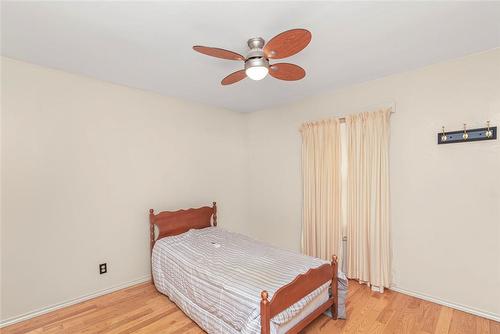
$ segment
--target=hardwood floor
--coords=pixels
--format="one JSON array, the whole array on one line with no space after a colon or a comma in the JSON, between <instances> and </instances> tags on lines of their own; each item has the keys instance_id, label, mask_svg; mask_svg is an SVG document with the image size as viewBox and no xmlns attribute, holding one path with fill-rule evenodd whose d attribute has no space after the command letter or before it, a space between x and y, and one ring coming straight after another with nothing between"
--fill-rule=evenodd
<instances>
[{"instance_id":1,"label":"hardwood floor","mask_svg":"<svg viewBox=\"0 0 500 334\"><path fill-rule=\"evenodd\" d=\"M107 333L114 334L137 333L148 333L189 334L204 333L196 324L187 317L166 297L162 295L149 283L145 283L37 317L33 319L6 327L0 330L1 334L42 333ZM473 334L500 334L500 323L391 291L387 291L383 294L375 293L368 288L351 280L347 302L348 320L331 321L326 315L320 317L303 331L304 334L325 333L400 333Z\"/></svg>"}]
</instances>

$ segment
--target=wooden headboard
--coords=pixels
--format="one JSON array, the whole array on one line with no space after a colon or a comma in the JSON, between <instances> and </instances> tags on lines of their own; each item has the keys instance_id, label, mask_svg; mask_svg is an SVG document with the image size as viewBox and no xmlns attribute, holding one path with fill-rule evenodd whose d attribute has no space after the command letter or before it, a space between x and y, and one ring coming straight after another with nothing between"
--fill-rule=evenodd
<instances>
[{"instance_id":1,"label":"wooden headboard","mask_svg":"<svg viewBox=\"0 0 500 334\"><path fill-rule=\"evenodd\" d=\"M198 208L183 209L175 211L165 211L155 214L153 209L149 209L150 225L150 246L152 251L155 241L164 237L176 235L186 232L191 229L199 229L212 226L217 226L217 211L216 202L214 202L212 207L207 206ZM158 230L158 237L155 239L155 224Z\"/></svg>"}]
</instances>

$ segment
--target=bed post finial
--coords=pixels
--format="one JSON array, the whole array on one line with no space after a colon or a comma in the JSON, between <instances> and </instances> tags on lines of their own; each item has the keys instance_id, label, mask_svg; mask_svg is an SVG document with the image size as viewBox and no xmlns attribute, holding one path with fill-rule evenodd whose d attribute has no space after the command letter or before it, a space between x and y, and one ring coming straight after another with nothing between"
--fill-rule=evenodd
<instances>
[{"instance_id":1,"label":"bed post finial","mask_svg":"<svg viewBox=\"0 0 500 334\"><path fill-rule=\"evenodd\" d=\"M332 273L331 294L334 301L331 307L332 318L335 320L338 318L338 257L335 255L333 255L331 264L332 268Z\"/></svg>"},{"instance_id":2,"label":"bed post finial","mask_svg":"<svg viewBox=\"0 0 500 334\"><path fill-rule=\"evenodd\" d=\"M215 200L213 203L213 226L217 226L217 208Z\"/></svg>"},{"instance_id":3,"label":"bed post finial","mask_svg":"<svg viewBox=\"0 0 500 334\"><path fill-rule=\"evenodd\" d=\"M268 301L268 292L265 290L261 292L261 297L262 301Z\"/></svg>"},{"instance_id":4,"label":"bed post finial","mask_svg":"<svg viewBox=\"0 0 500 334\"><path fill-rule=\"evenodd\" d=\"M270 334L270 303L268 299L268 292L265 290L261 292L260 314L261 316L261 334Z\"/></svg>"},{"instance_id":5,"label":"bed post finial","mask_svg":"<svg viewBox=\"0 0 500 334\"><path fill-rule=\"evenodd\" d=\"M150 214L154 214L154 209L150 209L149 212Z\"/></svg>"}]
</instances>

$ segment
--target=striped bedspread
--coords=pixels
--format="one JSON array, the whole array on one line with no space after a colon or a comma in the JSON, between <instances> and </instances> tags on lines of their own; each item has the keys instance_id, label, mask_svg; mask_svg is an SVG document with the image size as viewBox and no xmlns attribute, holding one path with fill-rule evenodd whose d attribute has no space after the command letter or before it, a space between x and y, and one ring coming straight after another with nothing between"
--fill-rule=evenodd
<instances>
[{"instance_id":1,"label":"striped bedspread","mask_svg":"<svg viewBox=\"0 0 500 334\"><path fill-rule=\"evenodd\" d=\"M260 333L260 294L262 290L268 290L270 298L281 287L289 283L298 275L327 262L314 258L275 248L242 235L229 232L217 227L210 227L199 230L194 229L180 235L160 239L154 246L152 257L153 278L157 289L168 296L186 313L209 333ZM275 324L285 324L295 315L312 299L329 287L327 283L272 319Z\"/></svg>"}]
</instances>

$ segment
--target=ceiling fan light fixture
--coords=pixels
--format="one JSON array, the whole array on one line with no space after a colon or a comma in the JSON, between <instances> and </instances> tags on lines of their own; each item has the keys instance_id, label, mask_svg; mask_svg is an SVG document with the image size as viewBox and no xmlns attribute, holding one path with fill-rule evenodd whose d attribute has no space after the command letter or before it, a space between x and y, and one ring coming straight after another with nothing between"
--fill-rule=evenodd
<instances>
[{"instance_id":1,"label":"ceiling fan light fixture","mask_svg":"<svg viewBox=\"0 0 500 334\"><path fill-rule=\"evenodd\" d=\"M253 67L247 68L245 72L247 76L248 77L253 80L261 80L265 78L267 76L268 72L268 68L263 66L255 66L257 67Z\"/></svg>"},{"instance_id":2,"label":"ceiling fan light fixture","mask_svg":"<svg viewBox=\"0 0 500 334\"><path fill-rule=\"evenodd\" d=\"M251 58L246 61L245 66L245 73L247 77L253 80L260 80L264 79L267 75L269 71L269 66L268 61L264 58Z\"/></svg>"}]
</instances>

